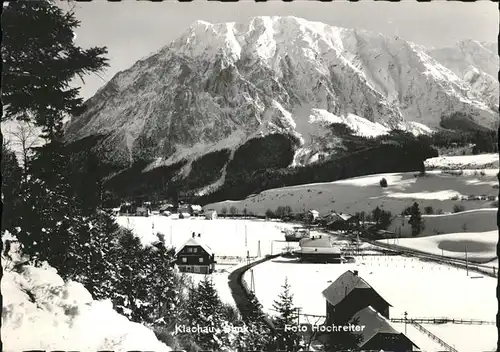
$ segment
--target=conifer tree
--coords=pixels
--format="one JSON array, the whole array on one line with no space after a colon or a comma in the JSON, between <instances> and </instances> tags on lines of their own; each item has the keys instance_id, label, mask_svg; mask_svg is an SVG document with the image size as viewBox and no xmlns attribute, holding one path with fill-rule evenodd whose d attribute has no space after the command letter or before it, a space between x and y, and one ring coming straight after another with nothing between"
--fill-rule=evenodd
<instances>
[{"instance_id":1,"label":"conifer tree","mask_svg":"<svg viewBox=\"0 0 500 352\"><path fill-rule=\"evenodd\" d=\"M296 332L294 332L286 328L297 326L298 321L297 310L293 303L293 295L290 291L290 286L288 283L288 279L286 279L284 285L282 286L283 290L279 295L277 300L274 301L273 307L278 313L274 320L274 324L276 329L274 340L275 346L277 350L283 350L293 352L297 351L299 347L300 337Z\"/></svg>"},{"instance_id":2,"label":"conifer tree","mask_svg":"<svg viewBox=\"0 0 500 352\"><path fill-rule=\"evenodd\" d=\"M271 332L269 327L264 323L265 315L262 310L262 306L253 293L249 293L249 304L245 307L245 311L242 315L247 330L239 336L240 345L238 347L241 349L251 351L266 351L270 350L271 338Z\"/></svg>"},{"instance_id":3,"label":"conifer tree","mask_svg":"<svg viewBox=\"0 0 500 352\"><path fill-rule=\"evenodd\" d=\"M418 203L414 202L410 209L410 218L407 222L411 225L412 231L412 235L415 236L419 235L423 229L423 225L422 216L419 207Z\"/></svg>"},{"instance_id":4,"label":"conifer tree","mask_svg":"<svg viewBox=\"0 0 500 352\"><path fill-rule=\"evenodd\" d=\"M196 334L193 338L200 347L207 350L221 351L223 347L228 345L228 334L224 330L225 322L222 315L222 303L219 297L213 282L211 278L207 275L198 285L196 289L191 289L188 305L186 308L185 317L186 324L190 326L198 326L209 329L208 333L201 332Z\"/></svg>"}]
</instances>

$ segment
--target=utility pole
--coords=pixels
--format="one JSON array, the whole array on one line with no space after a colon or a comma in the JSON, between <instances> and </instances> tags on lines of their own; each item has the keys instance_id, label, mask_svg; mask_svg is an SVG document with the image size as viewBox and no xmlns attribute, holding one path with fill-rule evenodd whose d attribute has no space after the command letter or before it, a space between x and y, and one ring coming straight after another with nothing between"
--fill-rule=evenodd
<instances>
[{"instance_id":1,"label":"utility pole","mask_svg":"<svg viewBox=\"0 0 500 352\"><path fill-rule=\"evenodd\" d=\"M404 314L405 326L405 335L407 335L407 316L408 314L405 310Z\"/></svg>"},{"instance_id":2,"label":"utility pole","mask_svg":"<svg viewBox=\"0 0 500 352\"><path fill-rule=\"evenodd\" d=\"M259 258L261 257L261 253L260 240L258 240L257 256Z\"/></svg>"},{"instance_id":3,"label":"utility pole","mask_svg":"<svg viewBox=\"0 0 500 352\"><path fill-rule=\"evenodd\" d=\"M245 227L245 246L247 249L247 228L246 221L244 225Z\"/></svg>"},{"instance_id":4,"label":"utility pole","mask_svg":"<svg viewBox=\"0 0 500 352\"><path fill-rule=\"evenodd\" d=\"M468 260L467 249L465 245L465 255L466 263L466 267L467 277L468 275Z\"/></svg>"}]
</instances>

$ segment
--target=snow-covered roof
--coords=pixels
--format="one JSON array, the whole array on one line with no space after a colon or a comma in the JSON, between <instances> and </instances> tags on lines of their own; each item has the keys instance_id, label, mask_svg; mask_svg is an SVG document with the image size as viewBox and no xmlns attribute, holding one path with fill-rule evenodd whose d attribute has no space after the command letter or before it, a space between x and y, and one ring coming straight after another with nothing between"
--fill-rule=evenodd
<instances>
[{"instance_id":1,"label":"snow-covered roof","mask_svg":"<svg viewBox=\"0 0 500 352\"><path fill-rule=\"evenodd\" d=\"M211 248L207 245L201 241L199 237L190 237L184 244L177 249L175 255L177 255L184 247L189 246L200 246L210 255L214 254Z\"/></svg>"},{"instance_id":2,"label":"snow-covered roof","mask_svg":"<svg viewBox=\"0 0 500 352\"><path fill-rule=\"evenodd\" d=\"M346 221L350 219L353 216L349 214L345 214L333 212L324 217L330 221Z\"/></svg>"},{"instance_id":3,"label":"snow-covered roof","mask_svg":"<svg viewBox=\"0 0 500 352\"><path fill-rule=\"evenodd\" d=\"M375 336L379 333L399 335L402 333L393 328L389 321L372 307L369 306L359 311L352 317L351 322L355 319L358 319L358 324L365 327L360 334L362 338L358 345L359 347L363 347L366 344Z\"/></svg>"},{"instance_id":4,"label":"snow-covered roof","mask_svg":"<svg viewBox=\"0 0 500 352\"><path fill-rule=\"evenodd\" d=\"M323 291L322 294L329 303L334 306L338 305L351 292L355 289L372 289L378 296L378 293L363 279L352 271L348 270L334 281L334 282ZM383 300L390 306L392 306L386 301L379 294L379 297Z\"/></svg>"},{"instance_id":5,"label":"snow-covered roof","mask_svg":"<svg viewBox=\"0 0 500 352\"><path fill-rule=\"evenodd\" d=\"M303 248L333 248L332 240L330 236L326 235L319 235L321 236L316 236L308 238L301 239L299 242L300 247Z\"/></svg>"},{"instance_id":6,"label":"snow-covered roof","mask_svg":"<svg viewBox=\"0 0 500 352\"><path fill-rule=\"evenodd\" d=\"M191 205L192 210L197 211L201 211L202 209L203 208L199 205Z\"/></svg>"},{"instance_id":7,"label":"snow-covered roof","mask_svg":"<svg viewBox=\"0 0 500 352\"><path fill-rule=\"evenodd\" d=\"M301 247L300 249L295 251L295 253L300 254L326 254L339 255L341 254L340 249L333 247Z\"/></svg>"}]
</instances>

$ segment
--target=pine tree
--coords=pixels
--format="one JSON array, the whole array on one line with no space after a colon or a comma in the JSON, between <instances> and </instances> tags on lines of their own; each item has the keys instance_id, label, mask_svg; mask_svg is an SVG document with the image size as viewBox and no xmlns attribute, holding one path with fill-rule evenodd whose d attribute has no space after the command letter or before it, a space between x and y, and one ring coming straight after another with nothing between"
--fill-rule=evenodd
<instances>
[{"instance_id":1,"label":"pine tree","mask_svg":"<svg viewBox=\"0 0 500 352\"><path fill-rule=\"evenodd\" d=\"M288 283L288 279L286 279L284 285L282 286L283 290L279 295L277 300L274 301L273 308L279 314L274 318L274 323L276 330L274 338L275 346L277 350L283 350L291 352L297 351L299 347L300 337L297 333L287 328L297 326L298 321L297 310L293 303L293 295L290 291L290 286Z\"/></svg>"},{"instance_id":2,"label":"pine tree","mask_svg":"<svg viewBox=\"0 0 500 352\"><path fill-rule=\"evenodd\" d=\"M79 97L79 88L70 88L69 83L77 76L81 78L86 74L99 72L108 66L107 59L103 57L108 51L103 47L93 47L85 50L75 45L74 31L80 24L72 12L65 12L52 1L51 0L10 2L3 7L2 22L3 31L2 50L3 67L2 71L2 99L5 109L2 121L13 118L33 122L42 128L46 136L52 140L56 131L61 129L64 115L81 112L83 99Z\"/></svg>"},{"instance_id":3,"label":"pine tree","mask_svg":"<svg viewBox=\"0 0 500 352\"><path fill-rule=\"evenodd\" d=\"M238 347L241 349L249 351L266 351L270 350L271 338L271 332L269 327L264 323L265 316L262 310L262 306L258 301L256 297L253 293L249 293L249 303L242 314L244 322L247 328L246 332L240 334L239 339L240 343Z\"/></svg>"},{"instance_id":4,"label":"pine tree","mask_svg":"<svg viewBox=\"0 0 500 352\"><path fill-rule=\"evenodd\" d=\"M83 212L82 202L71 182L71 164L64 145L63 120L67 115L80 112L83 100L78 96L80 88L70 88L70 83L76 77L100 71L108 65L103 55L107 52L105 48L82 49L74 44L74 32L79 24L72 12L66 13L52 1L42 0L34 2L11 2L6 5L2 14L3 34L2 52L3 66L2 96L5 110L2 121L12 119L28 121L41 128L47 145L37 149L27 171L26 178L19 193L22 205L18 212L19 225L16 234L26 254L30 255L35 263L46 261L57 269L64 279L74 277L87 265L88 259L81 256L88 251L88 221L93 212Z\"/></svg>"},{"instance_id":5,"label":"pine tree","mask_svg":"<svg viewBox=\"0 0 500 352\"><path fill-rule=\"evenodd\" d=\"M196 288L191 290L188 304L186 308L184 319L188 326L198 326L209 329L209 331L214 330L214 332L202 333L204 332L197 333L193 338L200 347L207 350L221 351L223 347L228 345L228 338L227 334L223 329L225 322L222 315L222 303L219 297L213 282L211 278L207 275L204 280L200 282Z\"/></svg>"},{"instance_id":6,"label":"pine tree","mask_svg":"<svg viewBox=\"0 0 500 352\"><path fill-rule=\"evenodd\" d=\"M412 230L412 236L416 236L422 232L423 228L423 223L421 214L418 203L414 202L410 209L410 218L408 222L411 226Z\"/></svg>"}]
</instances>

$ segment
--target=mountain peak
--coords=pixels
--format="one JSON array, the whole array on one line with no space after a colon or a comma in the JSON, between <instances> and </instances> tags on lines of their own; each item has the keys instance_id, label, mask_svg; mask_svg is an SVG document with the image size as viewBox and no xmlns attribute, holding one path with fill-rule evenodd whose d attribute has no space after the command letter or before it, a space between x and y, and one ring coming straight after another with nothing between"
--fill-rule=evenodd
<instances>
[{"instance_id":1,"label":"mountain peak","mask_svg":"<svg viewBox=\"0 0 500 352\"><path fill-rule=\"evenodd\" d=\"M128 161L178 158L196 150L207 152L217 147L231 149L262 133L308 134L322 129L310 125L309 116L320 116L313 111L322 111L321 116L362 126L379 126L380 130L406 127L415 131L417 126L439 127L442 117L458 112L470 115L481 125L490 126L495 114L484 102L491 95L490 82L481 76L469 74L469 82L450 71L422 48L399 38L392 38L368 31L340 28L291 16L259 16L241 22L215 23L197 21L168 46L117 75L92 98L85 113L70 122L67 132L71 140L102 133L109 133L107 143L119 151L118 155ZM479 93L471 90L472 83Z\"/></svg>"}]
</instances>

